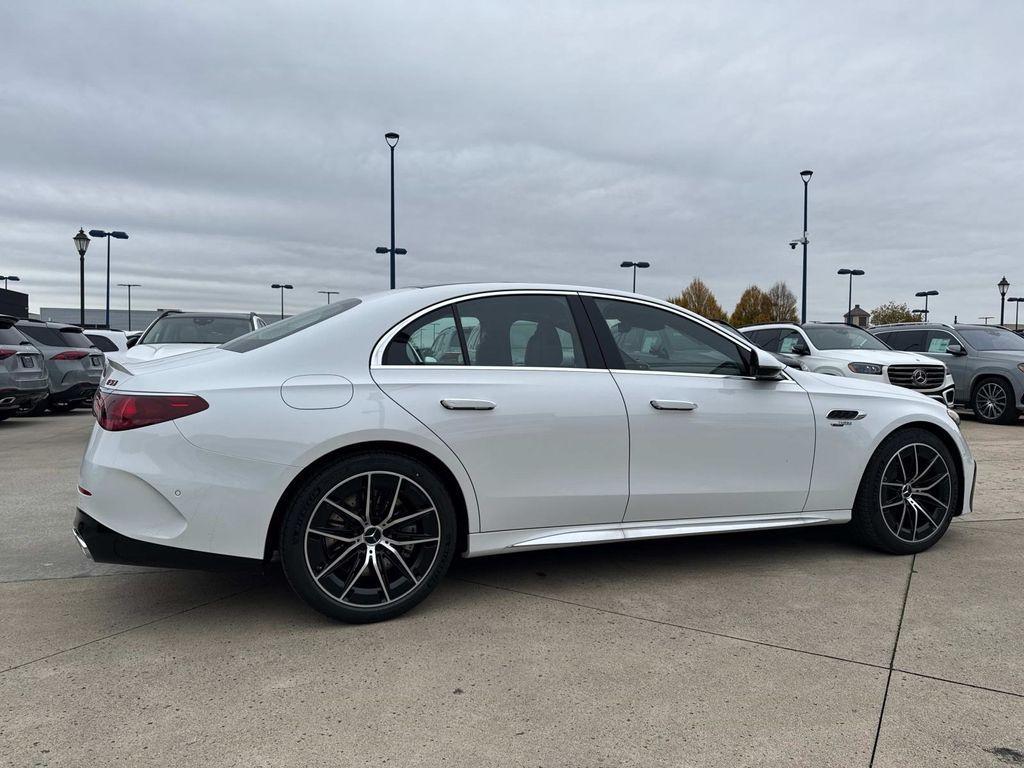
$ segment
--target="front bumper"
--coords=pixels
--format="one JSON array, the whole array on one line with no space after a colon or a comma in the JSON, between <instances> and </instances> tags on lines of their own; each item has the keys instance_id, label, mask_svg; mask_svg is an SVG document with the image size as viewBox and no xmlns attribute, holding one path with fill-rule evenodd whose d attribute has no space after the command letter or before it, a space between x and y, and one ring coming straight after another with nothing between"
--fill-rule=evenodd
<instances>
[{"instance_id":1,"label":"front bumper","mask_svg":"<svg viewBox=\"0 0 1024 768\"><path fill-rule=\"evenodd\" d=\"M255 570L263 568L264 560L202 552L137 540L120 534L97 521L79 509L75 515L73 533L84 554L97 563L108 563L169 568L179 568L216 571Z\"/></svg>"}]
</instances>

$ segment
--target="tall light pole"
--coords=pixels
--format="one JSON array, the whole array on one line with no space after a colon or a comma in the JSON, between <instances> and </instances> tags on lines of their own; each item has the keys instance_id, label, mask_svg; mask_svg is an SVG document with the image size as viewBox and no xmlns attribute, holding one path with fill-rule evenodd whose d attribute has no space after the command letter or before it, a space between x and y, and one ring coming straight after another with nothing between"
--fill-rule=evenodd
<instances>
[{"instance_id":1,"label":"tall light pole","mask_svg":"<svg viewBox=\"0 0 1024 768\"><path fill-rule=\"evenodd\" d=\"M131 312L131 289L134 287L141 287L141 284L135 284L130 283L126 284L118 284L119 287L127 287L128 316L128 331L132 331Z\"/></svg>"},{"instance_id":2,"label":"tall light pole","mask_svg":"<svg viewBox=\"0 0 1024 768\"><path fill-rule=\"evenodd\" d=\"M323 290L319 290L318 293L321 294L325 294L327 297L327 304L329 305L331 302L331 295L338 295L339 291Z\"/></svg>"},{"instance_id":3,"label":"tall light pole","mask_svg":"<svg viewBox=\"0 0 1024 768\"><path fill-rule=\"evenodd\" d=\"M1008 302L1012 302L1016 304L1015 315L1015 331L1019 329L1019 312L1020 302L1024 301L1024 297L1010 297L1006 299Z\"/></svg>"},{"instance_id":4,"label":"tall light pole","mask_svg":"<svg viewBox=\"0 0 1024 768\"><path fill-rule=\"evenodd\" d=\"M1004 275L997 285L1001 297L1000 316L1000 325L1004 325L1005 305L1005 298L1010 284Z\"/></svg>"},{"instance_id":5,"label":"tall light pole","mask_svg":"<svg viewBox=\"0 0 1024 768\"><path fill-rule=\"evenodd\" d=\"M380 246L375 249L375 253L380 254L391 254L391 280L390 285L391 289L395 289L395 255L407 255L407 250L403 248L389 248L385 246Z\"/></svg>"},{"instance_id":6,"label":"tall light pole","mask_svg":"<svg viewBox=\"0 0 1024 768\"><path fill-rule=\"evenodd\" d=\"M106 238L107 242L106 284L106 296L105 325L109 330L110 324L110 243L111 239L128 239L128 234L122 231L107 231L91 229L89 235L94 238Z\"/></svg>"},{"instance_id":7,"label":"tall light pole","mask_svg":"<svg viewBox=\"0 0 1024 768\"><path fill-rule=\"evenodd\" d=\"M394 289L396 285L396 255L400 252L396 249L395 240L395 148L400 138L398 133L394 132L385 133L385 139L390 149L390 249L383 249L383 252L390 252L390 288ZM381 253L382 249L377 247L377 252ZM405 250L401 250L401 254L405 254Z\"/></svg>"},{"instance_id":8,"label":"tall light pole","mask_svg":"<svg viewBox=\"0 0 1024 768\"><path fill-rule=\"evenodd\" d=\"M293 289L293 285L289 284L278 284L276 283L271 285L272 289L280 289L280 318L284 320L284 291L287 290Z\"/></svg>"},{"instance_id":9,"label":"tall light pole","mask_svg":"<svg viewBox=\"0 0 1024 768\"><path fill-rule=\"evenodd\" d=\"M927 323L929 312L928 305L929 297L939 295L939 290L928 290L926 291L920 291L915 293L915 297L923 297L925 300L925 309L924 307L925 320Z\"/></svg>"},{"instance_id":10,"label":"tall light pole","mask_svg":"<svg viewBox=\"0 0 1024 768\"><path fill-rule=\"evenodd\" d=\"M72 238L80 257L80 325L84 327L85 323L85 287L84 278L85 274L84 263L85 256L90 240L90 239L81 227L79 233Z\"/></svg>"},{"instance_id":11,"label":"tall light pole","mask_svg":"<svg viewBox=\"0 0 1024 768\"><path fill-rule=\"evenodd\" d=\"M620 265L621 268L632 268L632 292L636 293L636 271L638 268L643 269L649 268L651 266L649 262L641 261L643 262L623 261Z\"/></svg>"},{"instance_id":12,"label":"tall light pole","mask_svg":"<svg viewBox=\"0 0 1024 768\"><path fill-rule=\"evenodd\" d=\"M803 232L802 236L798 242L802 245L802 283L801 306L801 323L806 323L807 291L807 276L808 264L807 260L808 232L808 188L809 182L813 174L813 170L802 170L800 175L804 185L803 214ZM795 247L791 242L791 247Z\"/></svg>"},{"instance_id":13,"label":"tall light pole","mask_svg":"<svg viewBox=\"0 0 1024 768\"><path fill-rule=\"evenodd\" d=\"M17 282L20 281L20 277L12 275L7 275L5 276L0 276L0 279L4 280L4 289L7 290L8 288L8 281L13 281Z\"/></svg>"},{"instance_id":14,"label":"tall light pole","mask_svg":"<svg viewBox=\"0 0 1024 768\"><path fill-rule=\"evenodd\" d=\"M837 273L839 275L849 275L848 306L848 311L846 315L847 324L852 324L850 321L850 314L852 310L852 280L854 276L861 276L865 274L865 271L860 269L856 269L840 268Z\"/></svg>"},{"instance_id":15,"label":"tall light pole","mask_svg":"<svg viewBox=\"0 0 1024 768\"><path fill-rule=\"evenodd\" d=\"M988 325L988 321L995 318L993 317L995 316L979 316L978 319L982 319L983 320L985 325Z\"/></svg>"}]
</instances>

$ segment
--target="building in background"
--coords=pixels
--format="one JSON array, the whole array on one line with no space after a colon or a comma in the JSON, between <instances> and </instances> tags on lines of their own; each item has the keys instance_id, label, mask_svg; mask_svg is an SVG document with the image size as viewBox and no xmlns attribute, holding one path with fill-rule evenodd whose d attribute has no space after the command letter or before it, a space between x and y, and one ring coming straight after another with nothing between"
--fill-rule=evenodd
<instances>
[{"instance_id":1,"label":"building in background","mask_svg":"<svg viewBox=\"0 0 1024 768\"><path fill-rule=\"evenodd\" d=\"M857 303L849 312L844 315L844 321L848 324L863 328L867 327L870 313L861 308Z\"/></svg>"},{"instance_id":2,"label":"building in background","mask_svg":"<svg viewBox=\"0 0 1024 768\"><path fill-rule=\"evenodd\" d=\"M0 314L12 316L20 318L28 318L29 314L28 309L29 294L7 289L0 288Z\"/></svg>"}]
</instances>

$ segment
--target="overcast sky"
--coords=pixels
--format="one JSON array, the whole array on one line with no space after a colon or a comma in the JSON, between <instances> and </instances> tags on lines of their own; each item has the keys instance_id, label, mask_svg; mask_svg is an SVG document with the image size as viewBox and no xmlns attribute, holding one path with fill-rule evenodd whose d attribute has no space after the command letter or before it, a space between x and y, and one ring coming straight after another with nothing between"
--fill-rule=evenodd
<instances>
[{"instance_id":1,"label":"overcast sky","mask_svg":"<svg viewBox=\"0 0 1024 768\"><path fill-rule=\"evenodd\" d=\"M802 169L811 167L809 316L837 320L846 309L846 283L838 267L864 268L853 299L869 308L890 299L915 303L914 291L937 288L933 319L999 314L996 284L1003 273L1024 296L1024 3L1018 2L573 2L433 3L67 2L23 0L8 6L0 55L0 274L19 274L32 306L77 306L78 264L71 238L80 227L127 230L131 239L113 242L113 282L136 282L135 308L269 310L278 306L271 282L289 281L288 312L315 306L322 288L353 295L387 287L387 263L372 251L388 241L388 129L402 133L397 152L398 209L399 285L468 281L546 281L629 288L622 260L649 260L637 290L664 298L701 275L730 311L745 285L785 280L799 293L801 255L787 246L801 231ZM87 254L87 305L102 306L104 244L96 240ZM113 307L124 306L123 289L114 289Z\"/></svg>"}]
</instances>

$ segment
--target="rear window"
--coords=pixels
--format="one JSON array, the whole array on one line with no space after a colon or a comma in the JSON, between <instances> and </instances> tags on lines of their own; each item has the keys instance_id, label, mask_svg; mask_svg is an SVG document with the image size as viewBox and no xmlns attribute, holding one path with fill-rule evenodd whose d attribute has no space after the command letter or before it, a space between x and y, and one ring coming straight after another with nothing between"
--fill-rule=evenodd
<instances>
[{"instance_id":1,"label":"rear window","mask_svg":"<svg viewBox=\"0 0 1024 768\"><path fill-rule=\"evenodd\" d=\"M359 299L352 298L325 305L271 324L242 336L222 345L222 349L242 353L256 349L284 338L346 311L361 303Z\"/></svg>"},{"instance_id":2,"label":"rear window","mask_svg":"<svg viewBox=\"0 0 1024 768\"><path fill-rule=\"evenodd\" d=\"M25 340L18 330L10 326L0 326L0 344L11 345L18 345Z\"/></svg>"},{"instance_id":3,"label":"rear window","mask_svg":"<svg viewBox=\"0 0 1024 768\"><path fill-rule=\"evenodd\" d=\"M62 347L70 346L57 330L46 326L24 325L17 328L31 339L36 341L45 346Z\"/></svg>"},{"instance_id":4,"label":"rear window","mask_svg":"<svg viewBox=\"0 0 1024 768\"><path fill-rule=\"evenodd\" d=\"M184 315L168 315L158 320L140 339L139 344L164 344L171 343L194 344L222 344L247 333L253 328L249 318L239 317Z\"/></svg>"},{"instance_id":5,"label":"rear window","mask_svg":"<svg viewBox=\"0 0 1024 768\"><path fill-rule=\"evenodd\" d=\"M94 346L88 337L83 333L79 331L59 331L60 336L65 340L64 346L84 348L88 348Z\"/></svg>"},{"instance_id":6,"label":"rear window","mask_svg":"<svg viewBox=\"0 0 1024 768\"><path fill-rule=\"evenodd\" d=\"M118 349L115 343L105 336L90 334L86 334L89 340L99 349L104 352L117 352Z\"/></svg>"}]
</instances>

